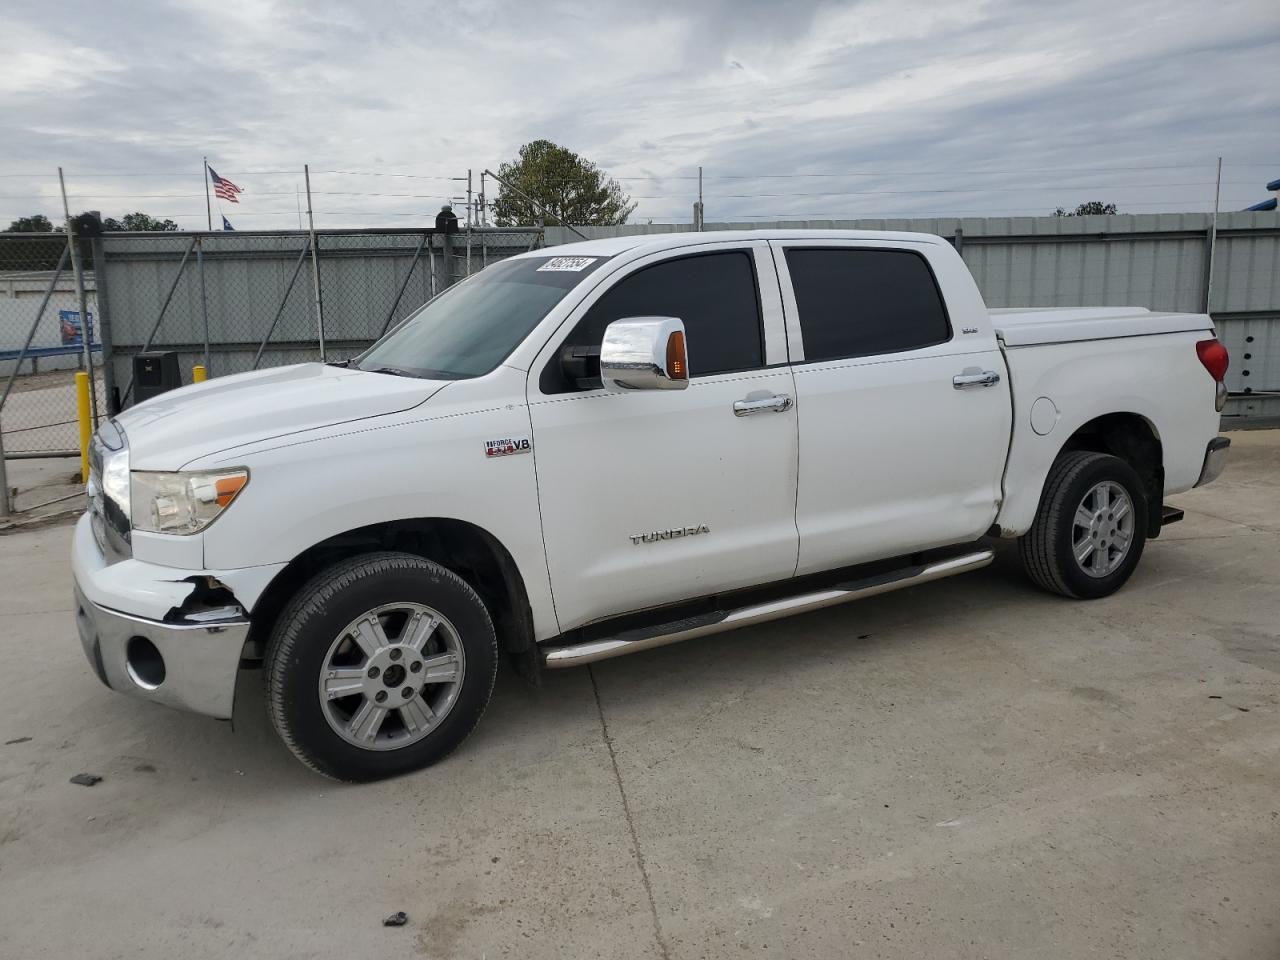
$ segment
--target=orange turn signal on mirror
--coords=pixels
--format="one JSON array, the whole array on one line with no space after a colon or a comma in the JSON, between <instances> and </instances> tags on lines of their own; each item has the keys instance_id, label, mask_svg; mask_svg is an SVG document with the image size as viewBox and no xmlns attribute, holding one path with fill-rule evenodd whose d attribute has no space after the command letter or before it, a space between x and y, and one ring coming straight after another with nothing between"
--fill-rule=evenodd
<instances>
[{"instance_id":1,"label":"orange turn signal on mirror","mask_svg":"<svg viewBox=\"0 0 1280 960\"><path fill-rule=\"evenodd\" d=\"M247 473L220 478L215 482L216 501L220 508L228 506L248 481Z\"/></svg>"},{"instance_id":2,"label":"orange turn signal on mirror","mask_svg":"<svg viewBox=\"0 0 1280 960\"><path fill-rule=\"evenodd\" d=\"M669 378L673 380L688 380L685 334L681 331L672 332L668 339L666 354L666 365Z\"/></svg>"}]
</instances>

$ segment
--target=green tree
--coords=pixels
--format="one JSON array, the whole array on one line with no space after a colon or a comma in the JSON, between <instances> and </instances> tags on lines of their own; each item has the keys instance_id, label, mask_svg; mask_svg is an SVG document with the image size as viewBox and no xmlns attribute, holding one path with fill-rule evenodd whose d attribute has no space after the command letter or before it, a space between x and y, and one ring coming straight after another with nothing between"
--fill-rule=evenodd
<instances>
[{"instance_id":1,"label":"green tree","mask_svg":"<svg viewBox=\"0 0 1280 960\"><path fill-rule=\"evenodd\" d=\"M5 232L12 232L51 233L54 228L52 223L47 216L40 214L19 218L11 222Z\"/></svg>"},{"instance_id":2,"label":"green tree","mask_svg":"<svg viewBox=\"0 0 1280 960\"><path fill-rule=\"evenodd\" d=\"M1062 217L1096 215L1109 215L1118 213L1117 204L1098 201L1089 201L1078 205L1074 211L1070 212L1059 206L1054 212L1054 216Z\"/></svg>"},{"instance_id":3,"label":"green tree","mask_svg":"<svg viewBox=\"0 0 1280 960\"><path fill-rule=\"evenodd\" d=\"M547 225L615 225L625 223L636 206L616 181L609 177L595 165L572 151L548 140L536 140L521 147L515 160L500 164L498 175L513 186L514 191L501 184L494 208L495 222L500 226L536 225L543 214L519 194L531 198L545 208Z\"/></svg>"},{"instance_id":4,"label":"green tree","mask_svg":"<svg viewBox=\"0 0 1280 960\"><path fill-rule=\"evenodd\" d=\"M119 220L112 218L106 218L103 222L103 231L148 231L153 232L174 231L178 230L178 223L168 219L162 220L140 212L124 214Z\"/></svg>"}]
</instances>

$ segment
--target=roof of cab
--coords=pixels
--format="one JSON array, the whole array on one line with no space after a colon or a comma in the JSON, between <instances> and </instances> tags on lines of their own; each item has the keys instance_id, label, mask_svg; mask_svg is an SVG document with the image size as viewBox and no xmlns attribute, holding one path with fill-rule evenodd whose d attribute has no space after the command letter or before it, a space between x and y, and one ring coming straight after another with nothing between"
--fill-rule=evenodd
<instances>
[{"instance_id":1,"label":"roof of cab","mask_svg":"<svg viewBox=\"0 0 1280 960\"><path fill-rule=\"evenodd\" d=\"M935 244L948 242L933 234L904 232L798 228L793 229L743 230L697 232L693 231L637 234L582 241L542 248L519 255L525 257L568 256L601 256L610 257L639 247L651 252L715 242L735 242L769 240L811 240L816 239L849 240L884 240Z\"/></svg>"}]
</instances>

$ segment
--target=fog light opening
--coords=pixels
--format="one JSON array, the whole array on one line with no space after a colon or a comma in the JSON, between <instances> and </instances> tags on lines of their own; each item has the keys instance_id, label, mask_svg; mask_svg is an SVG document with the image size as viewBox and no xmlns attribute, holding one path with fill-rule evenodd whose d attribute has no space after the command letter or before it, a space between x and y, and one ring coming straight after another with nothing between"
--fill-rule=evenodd
<instances>
[{"instance_id":1,"label":"fog light opening","mask_svg":"<svg viewBox=\"0 0 1280 960\"><path fill-rule=\"evenodd\" d=\"M126 650L126 662L127 672L131 680L140 687L147 690L155 690L164 682L166 674L165 664L162 656L156 646L147 638L140 636L134 636L128 642Z\"/></svg>"}]
</instances>

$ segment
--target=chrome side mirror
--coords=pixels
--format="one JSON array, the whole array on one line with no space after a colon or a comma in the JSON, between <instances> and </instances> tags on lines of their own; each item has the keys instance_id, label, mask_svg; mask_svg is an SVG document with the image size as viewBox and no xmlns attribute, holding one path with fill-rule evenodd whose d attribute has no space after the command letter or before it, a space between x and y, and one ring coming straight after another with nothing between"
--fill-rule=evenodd
<instances>
[{"instance_id":1,"label":"chrome side mirror","mask_svg":"<svg viewBox=\"0 0 1280 960\"><path fill-rule=\"evenodd\" d=\"M613 321L605 330L600 352L600 372L605 390L617 392L653 389L685 389L688 385L688 365L684 326L680 319L672 317L633 317Z\"/></svg>"}]
</instances>

